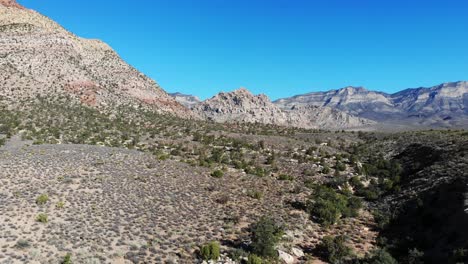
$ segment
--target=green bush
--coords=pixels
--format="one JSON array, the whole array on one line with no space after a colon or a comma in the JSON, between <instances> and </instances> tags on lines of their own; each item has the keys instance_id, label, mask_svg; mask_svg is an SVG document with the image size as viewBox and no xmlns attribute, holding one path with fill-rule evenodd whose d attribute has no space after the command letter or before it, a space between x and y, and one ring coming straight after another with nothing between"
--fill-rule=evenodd
<instances>
[{"instance_id":1,"label":"green bush","mask_svg":"<svg viewBox=\"0 0 468 264\"><path fill-rule=\"evenodd\" d=\"M358 215L358 210L362 207L362 203L360 199L351 195L344 195L337 192L333 189L322 185L316 185L314 191L314 192L307 204L307 209L311 216L317 220L317 222L327 227L336 223L340 217L354 217Z\"/></svg>"},{"instance_id":2,"label":"green bush","mask_svg":"<svg viewBox=\"0 0 468 264\"><path fill-rule=\"evenodd\" d=\"M341 171L345 171L346 167L347 166L343 163L339 161L337 161L335 167L336 170Z\"/></svg>"},{"instance_id":3,"label":"green bush","mask_svg":"<svg viewBox=\"0 0 468 264\"><path fill-rule=\"evenodd\" d=\"M213 241L202 246L200 250L200 257L204 260L208 261L209 260L218 260L220 256L220 246L219 242Z\"/></svg>"},{"instance_id":4,"label":"green bush","mask_svg":"<svg viewBox=\"0 0 468 264\"><path fill-rule=\"evenodd\" d=\"M43 223L47 223L48 222L48 218L47 214L43 213L41 213L36 216L36 221Z\"/></svg>"},{"instance_id":5,"label":"green bush","mask_svg":"<svg viewBox=\"0 0 468 264\"><path fill-rule=\"evenodd\" d=\"M330 168L328 166L324 166L322 170L323 175L324 174L326 174L330 173Z\"/></svg>"},{"instance_id":6,"label":"green bush","mask_svg":"<svg viewBox=\"0 0 468 264\"><path fill-rule=\"evenodd\" d=\"M48 195L46 194L41 194L36 200L36 204L41 205L43 205L47 203L49 199Z\"/></svg>"},{"instance_id":7,"label":"green bush","mask_svg":"<svg viewBox=\"0 0 468 264\"><path fill-rule=\"evenodd\" d=\"M347 239L343 236L339 236L333 237L329 236L325 236L317 247L316 249L321 256L328 262L333 264L338 263L342 263L343 260L351 255L351 250L345 243Z\"/></svg>"},{"instance_id":8,"label":"green bush","mask_svg":"<svg viewBox=\"0 0 468 264\"><path fill-rule=\"evenodd\" d=\"M70 253L67 253L64 258L64 260L60 263L63 264L72 264L71 255Z\"/></svg>"},{"instance_id":9,"label":"green bush","mask_svg":"<svg viewBox=\"0 0 468 264\"><path fill-rule=\"evenodd\" d=\"M260 199L263 197L263 193L261 191L255 190L250 190L247 192L247 196L249 196L251 198L259 200Z\"/></svg>"},{"instance_id":10,"label":"green bush","mask_svg":"<svg viewBox=\"0 0 468 264\"><path fill-rule=\"evenodd\" d=\"M221 170L216 170L210 174L212 175L210 176L217 178L222 178L224 176L224 172Z\"/></svg>"},{"instance_id":11,"label":"green bush","mask_svg":"<svg viewBox=\"0 0 468 264\"><path fill-rule=\"evenodd\" d=\"M262 264L263 262L261 258L254 254L250 254L252 255L249 255L247 262L247 264Z\"/></svg>"},{"instance_id":12,"label":"green bush","mask_svg":"<svg viewBox=\"0 0 468 264\"><path fill-rule=\"evenodd\" d=\"M258 256L276 258L277 256L277 252L275 248L280 240L283 233L283 229L278 225L270 218L262 217L259 221L251 226L251 248L253 253Z\"/></svg>"},{"instance_id":13,"label":"green bush","mask_svg":"<svg viewBox=\"0 0 468 264\"><path fill-rule=\"evenodd\" d=\"M362 262L365 264L397 264L398 262L384 249L378 249L376 250L372 251L370 255L366 256L365 260Z\"/></svg>"},{"instance_id":14,"label":"green bush","mask_svg":"<svg viewBox=\"0 0 468 264\"><path fill-rule=\"evenodd\" d=\"M294 177L289 175L284 174L280 174L282 175L279 175L278 180L283 181L293 181L294 179Z\"/></svg>"}]
</instances>

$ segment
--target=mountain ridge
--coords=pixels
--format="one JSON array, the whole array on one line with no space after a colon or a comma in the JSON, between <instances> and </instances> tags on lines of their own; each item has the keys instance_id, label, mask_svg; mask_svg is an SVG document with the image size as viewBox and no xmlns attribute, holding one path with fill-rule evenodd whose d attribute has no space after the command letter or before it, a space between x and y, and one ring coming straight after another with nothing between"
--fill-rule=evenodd
<instances>
[{"instance_id":1,"label":"mountain ridge","mask_svg":"<svg viewBox=\"0 0 468 264\"><path fill-rule=\"evenodd\" d=\"M331 90L324 92L313 92L276 100L273 102L281 108L286 109L296 106L314 105L315 106L328 106L361 117L370 119L379 122L386 122L400 119L401 121L414 122L421 125L427 125L448 126L460 124L464 124L468 118L468 82L463 81L445 83L431 87L410 88L391 94L378 91L368 90L362 87L347 87L336 90ZM446 122L439 124L441 120ZM416 119L413 117L420 117Z\"/></svg>"}]
</instances>

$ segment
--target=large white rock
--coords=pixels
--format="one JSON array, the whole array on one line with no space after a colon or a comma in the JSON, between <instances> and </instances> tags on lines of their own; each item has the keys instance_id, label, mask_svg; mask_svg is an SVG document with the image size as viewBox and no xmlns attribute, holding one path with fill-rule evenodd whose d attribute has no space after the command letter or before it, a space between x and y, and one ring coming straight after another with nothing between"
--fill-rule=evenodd
<instances>
[{"instance_id":1,"label":"large white rock","mask_svg":"<svg viewBox=\"0 0 468 264\"><path fill-rule=\"evenodd\" d=\"M304 253L301 249L297 248L293 248L292 247L291 252L294 256L301 258L299 257L304 257Z\"/></svg>"},{"instance_id":2,"label":"large white rock","mask_svg":"<svg viewBox=\"0 0 468 264\"><path fill-rule=\"evenodd\" d=\"M279 250L278 249L279 259L282 261L287 264L294 264L295 262L295 258L291 255L283 251Z\"/></svg>"}]
</instances>

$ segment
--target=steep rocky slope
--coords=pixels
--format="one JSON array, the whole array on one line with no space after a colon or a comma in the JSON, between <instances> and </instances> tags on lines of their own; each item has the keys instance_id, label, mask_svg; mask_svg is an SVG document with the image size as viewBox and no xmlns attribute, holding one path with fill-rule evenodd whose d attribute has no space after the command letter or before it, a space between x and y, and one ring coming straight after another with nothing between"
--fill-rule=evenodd
<instances>
[{"instance_id":1,"label":"steep rocky slope","mask_svg":"<svg viewBox=\"0 0 468 264\"><path fill-rule=\"evenodd\" d=\"M291 126L303 128L319 128L336 129L367 126L372 124L371 121L353 116L343 112L327 107L316 107L312 106L300 107L294 107L287 109L282 109L272 103L266 95L254 95L244 88L228 93L221 93L201 103L194 106L194 111L207 119L219 122L242 122L270 124L285 126Z\"/></svg>"},{"instance_id":2,"label":"steep rocky slope","mask_svg":"<svg viewBox=\"0 0 468 264\"><path fill-rule=\"evenodd\" d=\"M184 117L193 117L192 113L176 101L160 88L158 84L126 63L106 44L98 40L82 39L72 34L50 19L32 10L26 10L13 0L1 0L0 5L0 98L8 101L12 105L29 100L38 96L49 97L71 96L84 104L101 109L111 109L119 105L141 105L159 112L169 112Z\"/></svg>"},{"instance_id":3,"label":"steep rocky slope","mask_svg":"<svg viewBox=\"0 0 468 264\"><path fill-rule=\"evenodd\" d=\"M337 90L325 92L315 92L277 100L273 103L284 109L290 108L294 106L304 106L308 105L317 106L328 106L360 117L367 118L381 122L397 122L402 124L411 122L415 124L431 126L451 126L464 125L468 124L468 82L455 82L451 83L446 83L429 88L421 88L409 89L393 94L388 94L381 92L371 91L361 87L348 87Z\"/></svg>"}]
</instances>

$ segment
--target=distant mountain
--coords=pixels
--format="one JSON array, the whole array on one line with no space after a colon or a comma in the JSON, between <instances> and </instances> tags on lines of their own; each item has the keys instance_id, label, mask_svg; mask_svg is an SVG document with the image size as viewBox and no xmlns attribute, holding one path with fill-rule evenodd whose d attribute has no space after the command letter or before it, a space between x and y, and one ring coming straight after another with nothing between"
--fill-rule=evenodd
<instances>
[{"instance_id":1,"label":"distant mountain","mask_svg":"<svg viewBox=\"0 0 468 264\"><path fill-rule=\"evenodd\" d=\"M67 96L86 105L99 109L115 109L119 105L142 106L155 111L170 113L183 117L193 117L193 113L170 97L158 84L123 61L108 45L98 40L92 40L80 38L67 31L55 22L32 10L26 9L13 0L0 0L0 100L5 100L11 105L19 104L38 97L53 98Z\"/></svg>"},{"instance_id":2,"label":"distant mountain","mask_svg":"<svg viewBox=\"0 0 468 264\"><path fill-rule=\"evenodd\" d=\"M321 107L325 106L342 111L364 118L370 119L382 123L393 123L429 126L465 126L468 122L468 82L454 82L443 84L429 88L421 88L409 89L393 94L389 94L381 92L371 91L361 87L350 87L324 92L315 92L277 100L273 103L283 109L288 109L295 106L317 106Z\"/></svg>"},{"instance_id":3,"label":"distant mountain","mask_svg":"<svg viewBox=\"0 0 468 264\"><path fill-rule=\"evenodd\" d=\"M288 109L283 109L272 103L266 95L254 95L244 88L235 91L227 93L222 92L210 99L204 101L194 106L193 109L197 114L209 120L220 122L242 122L272 124L284 126L291 126L303 128L313 128L336 129L362 127L372 125L372 121L356 117L341 111L335 110L329 107L317 107L313 106L295 107Z\"/></svg>"},{"instance_id":4,"label":"distant mountain","mask_svg":"<svg viewBox=\"0 0 468 264\"><path fill-rule=\"evenodd\" d=\"M191 108L195 105L201 102L201 100L196 96L183 94L178 92L174 93L169 93L169 95L173 97L176 101L185 106L188 108Z\"/></svg>"}]
</instances>

